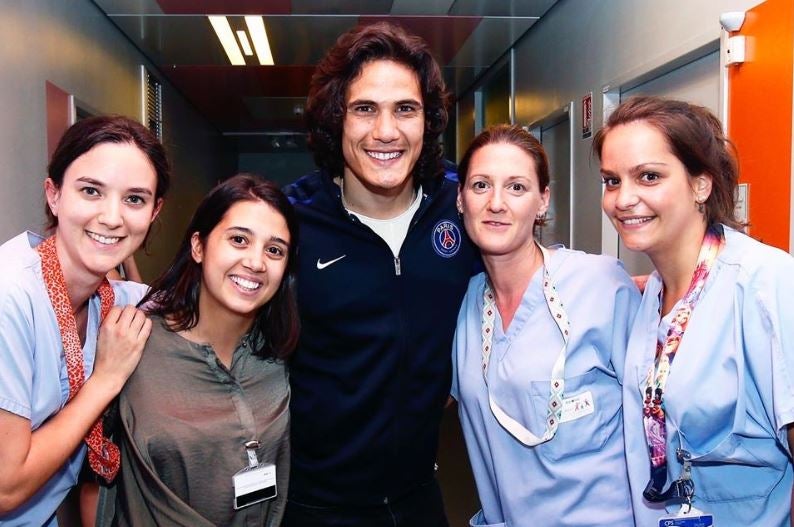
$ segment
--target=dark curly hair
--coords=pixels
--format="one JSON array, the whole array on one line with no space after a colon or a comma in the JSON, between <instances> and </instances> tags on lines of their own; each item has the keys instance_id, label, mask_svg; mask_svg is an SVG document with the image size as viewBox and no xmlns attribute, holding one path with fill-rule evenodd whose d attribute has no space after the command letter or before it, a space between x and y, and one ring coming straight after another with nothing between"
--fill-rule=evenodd
<instances>
[{"instance_id":1,"label":"dark curly hair","mask_svg":"<svg viewBox=\"0 0 794 527\"><path fill-rule=\"evenodd\" d=\"M309 142L318 166L335 176L343 174L344 160L341 144L344 119L346 114L346 92L349 85L360 73L364 64L379 60L391 60L407 66L417 74L421 88L425 117L425 125L422 150L412 173L415 185L439 177L443 174L442 162L443 154L439 136L447 126L449 97L440 69L424 40L407 32L401 27L385 22L357 27L341 36L318 65L311 80L306 109L306 121L309 132Z\"/></svg>"},{"instance_id":2,"label":"dark curly hair","mask_svg":"<svg viewBox=\"0 0 794 527\"><path fill-rule=\"evenodd\" d=\"M739 172L734 145L725 136L719 119L706 108L683 101L651 96L636 96L622 103L610 116L605 124L594 136L593 149L600 159L605 139L614 127L637 121L644 121L663 135L671 151L684 166L691 178L704 173L710 175L712 180L712 191L704 204L707 224L721 223L736 229L742 229L743 225L736 220L734 215L735 201L734 193L738 183Z\"/></svg>"}]
</instances>

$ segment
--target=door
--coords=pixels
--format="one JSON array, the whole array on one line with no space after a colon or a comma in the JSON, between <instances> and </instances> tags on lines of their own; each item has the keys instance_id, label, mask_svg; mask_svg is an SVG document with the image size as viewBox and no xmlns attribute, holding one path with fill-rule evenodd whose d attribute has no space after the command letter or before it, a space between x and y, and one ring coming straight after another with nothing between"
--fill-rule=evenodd
<instances>
[{"instance_id":1,"label":"door","mask_svg":"<svg viewBox=\"0 0 794 527\"><path fill-rule=\"evenodd\" d=\"M791 223L792 213L791 191L792 187L792 99L794 71L794 2L790 0L767 0L748 11L743 25L737 34L746 36L746 58L744 63L729 67L729 137L737 148L740 168L740 182L748 185L749 235L766 243L788 251L794 249L794 230Z\"/></svg>"},{"instance_id":2,"label":"door","mask_svg":"<svg viewBox=\"0 0 794 527\"><path fill-rule=\"evenodd\" d=\"M540 128L540 139L547 154L549 163L550 181L550 205L547 214L546 225L540 229L538 236L539 242L546 246L561 244L571 248L571 143L570 139L571 125L568 116L570 112L566 112L563 119L556 120Z\"/></svg>"}]
</instances>

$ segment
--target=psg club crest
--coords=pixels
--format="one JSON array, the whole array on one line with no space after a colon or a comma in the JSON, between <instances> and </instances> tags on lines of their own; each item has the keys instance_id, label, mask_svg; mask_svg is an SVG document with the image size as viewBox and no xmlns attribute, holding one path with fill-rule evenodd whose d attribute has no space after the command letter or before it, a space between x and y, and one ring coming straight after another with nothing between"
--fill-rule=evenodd
<instances>
[{"instance_id":1,"label":"psg club crest","mask_svg":"<svg viewBox=\"0 0 794 527\"><path fill-rule=\"evenodd\" d=\"M459 250L461 246L461 232L456 224L449 220L442 220L435 225L432 234L432 244L434 249L437 254L445 258L453 257Z\"/></svg>"}]
</instances>

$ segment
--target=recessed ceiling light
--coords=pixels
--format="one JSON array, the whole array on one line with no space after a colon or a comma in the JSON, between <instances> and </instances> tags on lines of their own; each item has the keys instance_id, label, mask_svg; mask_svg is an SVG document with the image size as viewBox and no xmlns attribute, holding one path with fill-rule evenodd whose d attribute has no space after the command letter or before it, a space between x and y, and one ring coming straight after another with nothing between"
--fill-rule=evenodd
<instances>
[{"instance_id":1,"label":"recessed ceiling light","mask_svg":"<svg viewBox=\"0 0 794 527\"><path fill-rule=\"evenodd\" d=\"M232 65L245 65L245 60L237 44L235 37L225 16L207 16L226 53Z\"/></svg>"},{"instance_id":2,"label":"recessed ceiling light","mask_svg":"<svg viewBox=\"0 0 794 527\"><path fill-rule=\"evenodd\" d=\"M246 56L253 56L253 51L250 44L245 31L241 30L237 30L236 33L244 54Z\"/></svg>"},{"instance_id":3,"label":"recessed ceiling light","mask_svg":"<svg viewBox=\"0 0 794 527\"><path fill-rule=\"evenodd\" d=\"M274 65L274 63L263 19L261 16L246 16L245 21L258 58L261 65Z\"/></svg>"}]
</instances>

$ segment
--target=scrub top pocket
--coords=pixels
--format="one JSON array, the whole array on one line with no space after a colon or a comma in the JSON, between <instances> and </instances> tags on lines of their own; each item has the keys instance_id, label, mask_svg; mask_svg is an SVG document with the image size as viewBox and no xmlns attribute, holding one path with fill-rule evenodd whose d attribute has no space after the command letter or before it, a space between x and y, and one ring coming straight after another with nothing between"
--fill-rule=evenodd
<instances>
[{"instance_id":1,"label":"scrub top pocket","mask_svg":"<svg viewBox=\"0 0 794 527\"><path fill-rule=\"evenodd\" d=\"M761 442L771 443L769 438L743 438L736 434L729 434L716 448L701 454L696 447L687 443L680 431L678 435L681 446L692 454L692 468L696 489L696 495L708 501L733 501L763 498L769 496L774 488L778 486L784 476L788 460L780 456L776 463L769 460L763 460L752 454L754 450L761 452L770 450L770 445L759 449ZM758 443L753 446L747 443Z\"/></svg>"},{"instance_id":2,"label":"scrub top pocket","mask_svg":"<svg viewBox=\"0 0 794 527\"><path fill-rule=\"evenodd\" d=\"M621 388L615 378L598 369L593 369L582 375L565 378L564 400L590 392L594 408L592 413L559 424L556 435L549 441L537 446L541 455L552 461L601 450L609 438L620 428ZM536 381L530 383L530 397L535 414L545 421L550 387L550 381Z\"/></svg>"},{"instance_id":3,"label":"scrub top pocket","mask_svg":"<svg viewBox=\"0 0 794 527\"><path fill-rule=\"evenodd\" d=\"M506 527L506 522L490 523L485 523L484 515L482 510L479 510L469 521L469 527Z\"/></svg>"},{"instance_id":4,"label":"scrub top pocket","mask_svg":"<svg viewBox=\"0 0 794 527\"><path fill-rule=\"evenodd\" d=\"M705 398L693 395L701 387L696 387L681 397L679 391L672 391L666 395L668 402L667 428L668 440L668 463L672 463L668 473L671 478L678 477L680 466L675 459L675 449L681 447L692 455L692 475L696 488L696 497L709 502L722 502L760 499L768 497L784 478L788 459L777 456L776 438L755 434L760 437L745 437L735 432L738 421L736 396L732 401L725 397L709 406L709 411L704 411ZM636 367L638 392L643 396L648 368ZM704 419L698 415L709 415L708 419Z\"/></svg>"}]
</instances>

